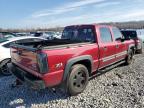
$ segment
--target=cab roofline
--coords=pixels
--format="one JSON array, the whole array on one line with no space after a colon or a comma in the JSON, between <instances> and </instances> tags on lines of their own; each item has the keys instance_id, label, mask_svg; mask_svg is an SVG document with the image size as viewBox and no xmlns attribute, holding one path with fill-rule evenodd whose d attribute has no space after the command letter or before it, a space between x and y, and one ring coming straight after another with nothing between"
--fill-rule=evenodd
<instances>
[{"instance_id":1,"label":"cab roofline","mask_svg":"<svg viewBox=\"0 0 144 108\"><path fill-rule=\"evenodd\" d=\"M110 25L98 24L80 24L78 25L74 25L66 26L66 28L75 27L90 26L97 26L110 27L117 27L115 26Z\"/></svg>"}]
</instances>

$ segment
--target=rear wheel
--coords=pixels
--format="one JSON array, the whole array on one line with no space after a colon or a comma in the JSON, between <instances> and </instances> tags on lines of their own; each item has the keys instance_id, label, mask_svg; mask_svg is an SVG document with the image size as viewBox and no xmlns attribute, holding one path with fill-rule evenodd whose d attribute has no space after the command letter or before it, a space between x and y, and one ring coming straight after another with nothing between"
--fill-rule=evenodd
<instances>
[{"instance_id":1,"label":"rear wheel","mask_svg":"<svg viewBox=\"0 0 144 108\"><path fill-rule=\"evenodd\" d=\"M134 54L132 49L131 48L128 52L128 55L125 60L126 65L130 65L131 64L133 60L133 56Z\"/></svg>"},{"instance_id":2,"label":"rear wheel","mask_svg":"<svg viewBox=\"0 0 144 108\"><path fill-rule=\"evenodd\" d=\"M76 95L84 91L88 83L89 73L88 75L88 70L84 65L78 64L76 65L74 65L71 69L70 75L69 76L67 80L67 89L69 94L72 95Z\"/></svg>"},{"instance_id":3,"label":"rear wheel","mask_svg":"<svg viewBox=\"0 0 144 108\"><path fill-rule=\"evenodd\" d=\"M7 76L11 75L11 71L10 73L7 66L7 64L11 62L11 58L10 60L9 58L4 60L0 63L0 72L5 76Z\"/></svg>"}]
</instances>

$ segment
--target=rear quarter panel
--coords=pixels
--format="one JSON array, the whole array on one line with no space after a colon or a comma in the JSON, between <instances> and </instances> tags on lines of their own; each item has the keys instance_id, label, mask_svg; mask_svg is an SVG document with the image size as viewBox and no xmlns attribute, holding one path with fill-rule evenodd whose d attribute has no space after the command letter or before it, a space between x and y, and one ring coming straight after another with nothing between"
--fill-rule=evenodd
<instances>
[{"instance_id":1,"label":"rear quarter panel","mask_svg":"<svg viewBox=\"0 0 144 108\"><path fill-rule=\"evenodd\" d=\"M97 67L98 63L98 58L99 56L98 47L96 43L94 44L89 44L78 46L73 46L69 48L64 48L53 50L48 50L42 51L47 54L48 58L49 72L49 73L54 72L58 70L64 70L66 64L68 60L73 59L71 58L79 57L85 55L90 55L92 57L93 61L93 69L94 71ZM60 63L64 64L59 68L56 68L56 64L58 64Z\"/></svg>"},{"instance_id":2,"label":"rear quarter panel","mask_svg":"<svg viewBox=\"0 0 144 108\"><path fill-rule=\"evenodd\" d=\"M132 40L128 40L124 41L125 46L126 44L126 49L128 50L130 46L135 46L135 41L131 39Z\"/></svg>"},{"instance_id":3,"label":"rear quarter panel","mask_svg":"<svg viewBox=\"0 0 144 108\"><path fill-rule=\"evenodd\" d=\"M98 62L99 52L98 47L96 43L94 44L89 44L78 46L72 46L69 48L65 48L49 50L43 50L43 52L47 54L48 58L48 62L49 72L43 76L43 80L45 81L46 85L47 86L51 86L48 84L53 84L53 83L57 84L61 83L62 80L64 76L64 71L66 67L66 65L70 59L77 57L83 56L86 55L90 55L92 58L92 69L93 73L98 67L99 61ZM59 67L57 67L57 64L63 64ZM47 82L49 81L54 81L52 82Z\"/></svg>"}]
</instances>

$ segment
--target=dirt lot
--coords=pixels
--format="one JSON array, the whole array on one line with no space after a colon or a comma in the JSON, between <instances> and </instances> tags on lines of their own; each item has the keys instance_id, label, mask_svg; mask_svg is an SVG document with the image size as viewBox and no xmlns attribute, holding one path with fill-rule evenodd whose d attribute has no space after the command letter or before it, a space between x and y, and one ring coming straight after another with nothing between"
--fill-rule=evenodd
<instances>
[{"instance_id":1,"label":"dirt lot","mask_svg":"<svg viewBox=\"0 0 144 108\"><path fill-rule=\"evenodd\" d=\"M35 91L29 88L25 85L20 86L16 88L11 88L11 84L14 82L15 78L14 76L6 77L0 76L0 107L3 108L9 108L22 107L22 108L26 107L39 108L37 107L43 108L47 107L48 108L84 108L82 107L89 108L144 108L144 54L142 55L135 55L134 60L132 65L128 66L120 66L106 73L91 80L88 85L86 91L85 89L84 93L77 95L79 96L71 97L67 96L61 89L57 89L55 93L52 89L48 89L40 91Z\"/></svg>"}]
</instances>

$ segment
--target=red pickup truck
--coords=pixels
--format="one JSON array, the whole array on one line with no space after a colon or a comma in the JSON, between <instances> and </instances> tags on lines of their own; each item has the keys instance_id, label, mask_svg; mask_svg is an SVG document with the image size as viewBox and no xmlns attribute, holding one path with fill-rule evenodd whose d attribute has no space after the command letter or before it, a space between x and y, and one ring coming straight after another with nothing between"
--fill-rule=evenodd
<instances>
[{"instance_id":1,"label":"red pickup truck","mask_svg":"<svg viewBox=\"0 0 144 108\"><path fill-rule=\"evenodd\" d=\"M92 25L83 25L67 26L64 30L61 39L57 39L38 42L24 43L19 43L11 45L11 53L12 63L8 65L10 71L21 81L23 81L30 85L32 88L39 89L43 89L47 87L53 87L62 84L70 95L76 95L82 92L86 87L88 83L89 78L90 78L98 72L111 66L118 63L122 62L128 64L130 64L132 60L135 48L134 42L130 40L125 42L122 38L122 35L118 28L112 26L100 25L90 24Z\"/></svg>"}]
</instances>

